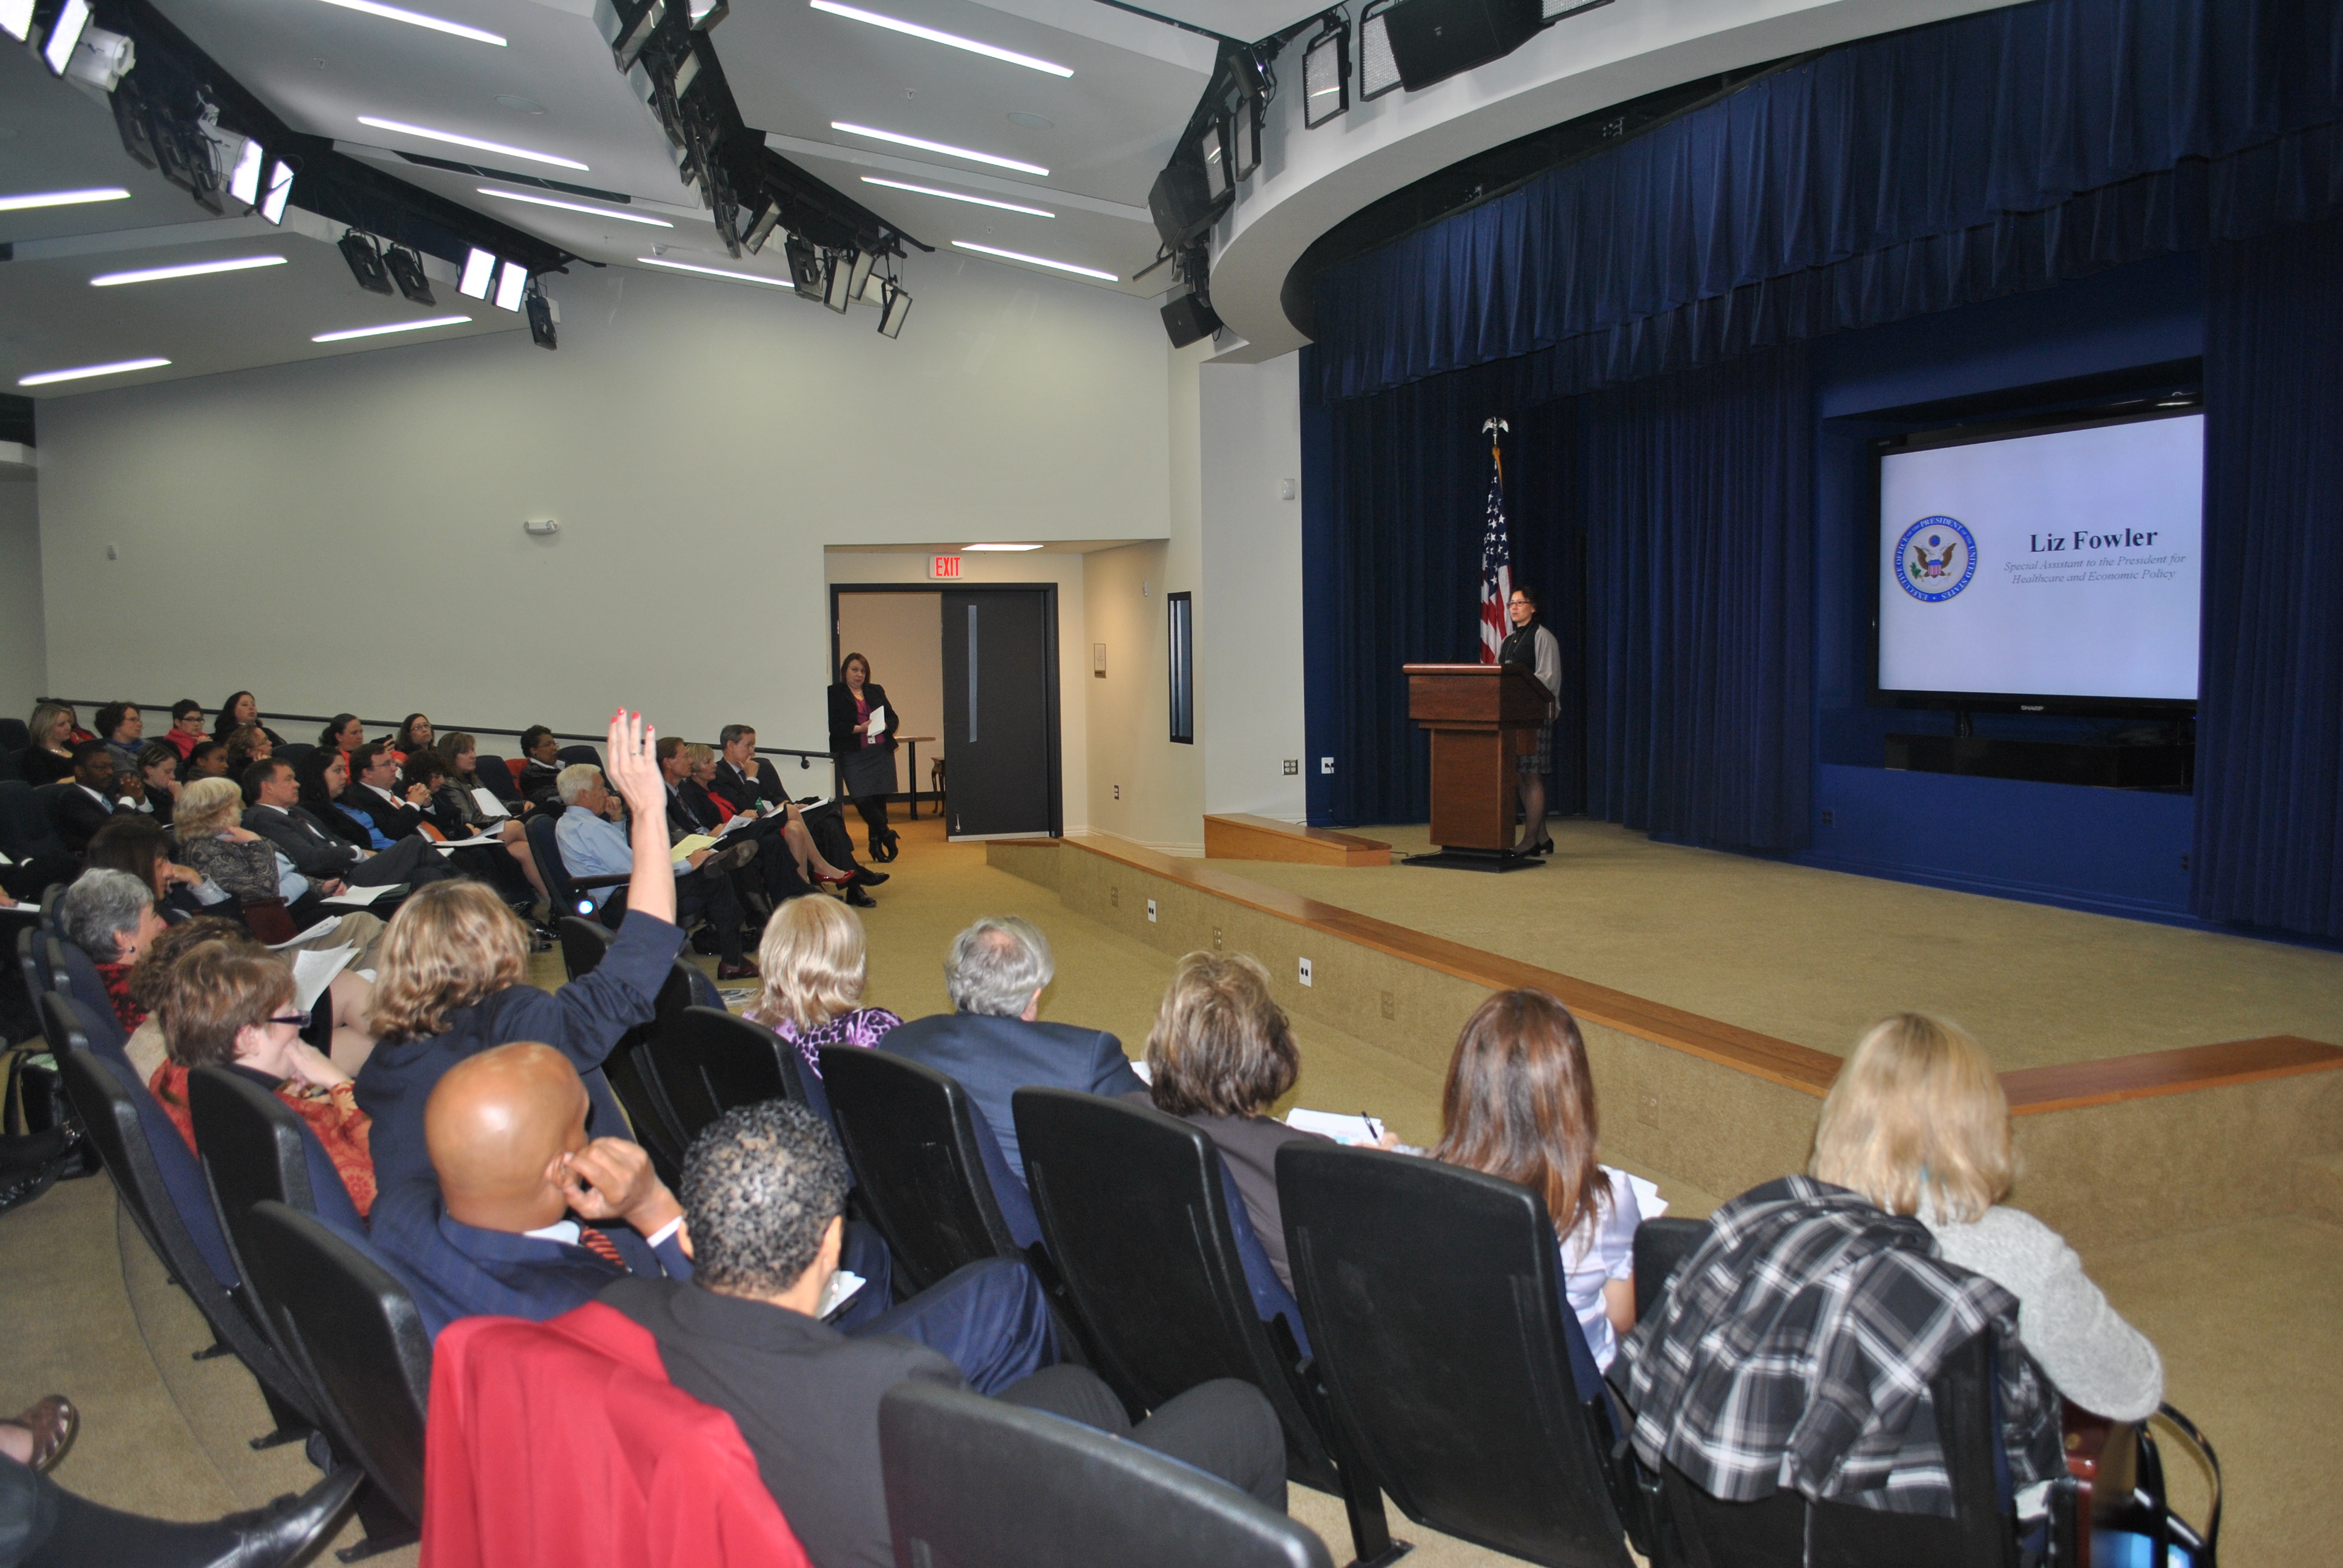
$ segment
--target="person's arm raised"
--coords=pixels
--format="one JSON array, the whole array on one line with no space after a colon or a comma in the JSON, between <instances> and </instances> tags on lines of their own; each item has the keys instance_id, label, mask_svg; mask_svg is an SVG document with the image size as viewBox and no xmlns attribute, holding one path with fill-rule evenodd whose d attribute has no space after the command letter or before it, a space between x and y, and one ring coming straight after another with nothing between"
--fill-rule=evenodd
<instances>
[{"instance_id":1,"label":"person's arm raised","mask_svg":"<svg viewBox=\"0 0 2343 1568\"><path fill-rule=\"evenodd\" d=\"M676 918L677 901L669 848L666 834L664 782L655 756L656 729L622 709L610 722L607 743L608 776L631 810L632 875L628 886L628 908L673 924Z\"/></svg>"}]
</instances>

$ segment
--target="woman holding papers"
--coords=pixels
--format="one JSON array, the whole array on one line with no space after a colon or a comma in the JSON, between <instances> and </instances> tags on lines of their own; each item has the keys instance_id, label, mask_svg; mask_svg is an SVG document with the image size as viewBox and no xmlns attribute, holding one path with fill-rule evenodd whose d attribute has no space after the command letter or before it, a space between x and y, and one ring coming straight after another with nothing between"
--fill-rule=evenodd
<instances>
[{"instance_id":1,"label":"woman holding papers","mask_svg":"<svg viewBox=\"0 0 2343 1568\"><path fill-rule=\"evenodd\" d=\"M895 859L900 838L888 825L886 797L897 789L893 753L900 723L883 688L870 680L870 665L864 655L850 652L840 666L840 678L828 692L831 754L839 760L846 792L853 799L867 826L870 857L883 861Z\"/></svg>"},{"instance_id":2,"label":"woman holding papers","mask_svg":"<svg viewBox=\"0 0 2343 1568\"><path fill-rule=\"evenodd\" d=\"M454 779L451 763L433 747L418 747L405 758L397 782L401 791L425 790L420 799L426 822L453 844L485 837L498 843L455 851L455 863L485 878L519 900L520 894L551 907L551 896L543 882L521 823L508 816L491 794L488 802L498 806L498 814L492 817L472 789ZM513 864L470 859L476 852L481 855L500 855Z\"/></svg>"},{"instance_id":3,"label":"woman holding papers","mask_svg":"<svg viewBox=\"0 0 2343 1568\"><path fill-rule=\"evenodd\" d=\"M1527 1186L1543 1195L1557 1232L1568 1299L1598 1369L1608 1369L1621 1340L1635 1323L1632 1241L1641 1216L1629 1177L1597 1162L1595 1090L1575 1019L1558 1000L1541 990L1525 989L1500 992L1489 999L1466 1023L1453 1055L1443 1099L1443 1137L1431 1157Z\"/></svg>"}]
</instances>

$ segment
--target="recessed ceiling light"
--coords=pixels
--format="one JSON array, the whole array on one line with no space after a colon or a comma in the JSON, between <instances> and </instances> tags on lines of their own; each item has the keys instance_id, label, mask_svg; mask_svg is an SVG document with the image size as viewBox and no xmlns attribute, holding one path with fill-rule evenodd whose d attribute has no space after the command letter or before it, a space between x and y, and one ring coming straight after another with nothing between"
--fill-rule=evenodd
<instances>
[{"instance_id":1,"label":"recessed ceiling light","mask_svg":"<svg viewBox=\"0 0 2343 1568\"><path fill-rule=\"evenodd\" d=\"M382 18L404 23L497 46L506 46L508 41L501 35L446 19L367 0L323 0L327 4Z\"/></svg>"},{"instance_id":2,"label":"recessed ceiling light","mask_svg":"<svg viewBox=\"0 0 2343 1568\"><path fill-rule=\"evenodd\" d=\"M827 0L809 0L813 9L904 34L1068 79L1074 74L1070 67L903 20Z\"/></svg>"},{"instance_id":3,"label":"recessed ceiling light","mask_svg":"<svg viewBox=\"0 0 2343 1568\"><path fill-rule=\"evenodd\" d=\"M1020 552L1039 550L1044 547L1039 543L973 543L962 547L964 552Z\"/></svg>"},{"instance_id":4,"label":"recessed ceiling light","mask_svg":"<svg viewBox=\"0 0 2343 1568\"><path fill-rule=\"evenodd\" d=\"M1056 216L1054 213L1035 207L943 189L871 176L860 176L863 183L986 206L1001 210L1049 218Z\"/></svg>"},{"instance_id":5,"label":"recessed ceiling light","mask_svg":"<svg viewBox=\"0 0 2343 1568\"><path fill-rule=\"evenodd\" d=\"M130 193L123 187L102 187L96 188L0 196L0 211L14 211L90 203L127 198Z\"/></svg>"},{"instance_id":6,"label":"recessed ceiling light","mask_svg":"<svg viewBox=\"0 0 2343 1568\"><path fill-rule=\"evenodd\" d=\"M952 244L957 247L994 256L1107 281L1122 281L1117 274L1065 262L1029 255L956 239Z\"/></svg>"},{"instance_id":7,"label":"recessed ceiling light","mask_svg":"<svg viewBox=\"0 0 2343 1568\"><path fill-rule=\"evenodd\" d=\"M650 256L639 256L639 264L689 272L739 282L757 284L786 289L795 286L791 280L700 266Z\"/></svg>"},{"instance_id":8,"label":"recessed ceiling light","mask_svg":"<svg viewBox=\"0 0 2343 1568\"><path fill-rule=\"evenodd\" d=\"M587 164L558 156L370 116L358 116L358 123L376 128L580 171L589 171Z\"/></svg>"},{"instance_id":9,"label":"recessed ceiling light","mask_svg":"<svg viewBox=\"0 0 2343 1568\"><path fill-rule=\"evenodd\" d=\"M477 186L478 194L538 206L566 210L664 228L671 228L675 226L667 220L649 216L518 192Z\"/></svg>"},{"instance_id":10,"label":"recessed ceiling light","mask_svg":"<svg viewBox=\"0 0 2343 1568\"><path fill-rule=\"evenodd\" d=\"M94 276L91 280L92 286L105 286L196 276L284 265L287 260L283 255L248 256L112 273Z\"/></svg>"},{"instance_id":11,"label":"recessed ceiling light","mask_svg":"<svg viewBox=\"0 0 2343 1568\"><path fill-rule=\"evenodd\" d=\"M168 358L148 357L73 368L37 373L20 377L17 384L22 387L33 387L102 376L166 367L173 363Z\"/></svg>"},{"instance_id":12,"label":"recessed ceiling light","mask_svg":"<svg viewBox=\"0 0 2343 1568\"><path fill-rule=\"evenodd\" d=\"M831 122L831 129L943 155L964 158L992 166L1046 177L1050 171L1046 168L1021 161L888 131L843 122Z\"/></svg>"},{"instance_id":13,"label":"recessed ceiling light","mask_svg":"<svg viewBox=\"0 0 2343 1568\"><path fill-rule=\"evenodd\" d=\"M327 332L312 336L311 342L322 344L470 323L473 318L463 315L450 316Z\"/></svg>"}]
</instances>

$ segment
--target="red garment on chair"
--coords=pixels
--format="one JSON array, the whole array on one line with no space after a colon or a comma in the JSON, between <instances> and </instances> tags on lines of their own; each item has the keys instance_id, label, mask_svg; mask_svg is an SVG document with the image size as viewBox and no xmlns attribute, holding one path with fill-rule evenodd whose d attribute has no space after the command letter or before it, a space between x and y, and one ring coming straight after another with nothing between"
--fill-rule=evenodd
<instances>
[{"instance_id":1,"label":"red garment on chair","mask_svg":"<svg viewBox=\"0 0 2343 1568\"><path fill-rule=\"evenodd\" d=\"M421 1568L812 1568L773 1499L731 1415L672 1387L651 1334L611 1308L590 1303L543 1323L492 1316L458 1320L433 1347Z\"/></svg>"}]
</instances>

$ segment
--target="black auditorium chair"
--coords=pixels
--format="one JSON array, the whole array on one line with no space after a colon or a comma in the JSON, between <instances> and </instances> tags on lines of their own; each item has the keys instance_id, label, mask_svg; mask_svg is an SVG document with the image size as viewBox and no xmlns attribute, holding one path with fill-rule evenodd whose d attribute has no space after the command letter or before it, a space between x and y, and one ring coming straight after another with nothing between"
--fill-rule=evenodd
<instances>
[{"instance_id":1,"label":"black auditorium chair","mask_svg":"<svg viewBox=\"0 0 2343 1568\"><path fill-rule=\"evenodd\" d=\"M682 1156L689 1144L659 1078L648 1044L690 1006L720 999L710 981L695 967L679 959L675 961L657 1000L653 1021L628 1031L606 1056L601 1070L628 1119L636 1141L648 1151L661 1180L672 1188L679 1182ZM558 929L565 968L572 981L597 967L616 937L594 921L569 915L559 921Z\"/></svg>"},{"instance_id":2,"label":"black auditorium chair","mask_svg":"<svg viewBox=\"0 0 2343 1568\"><path fill-rule=\"evenodd\" d=\"M0 848L22 870L12 871L10 886L18 898L49 879L66 879L79 873L79 859L69 852L55 829L52 815L55 799L74 785L68 779L34 787L21 780L0 781Z\"/></svg>"},{"instance_id":3,"label":"black auditorium chair","mask_svg":"<svg viewBox=\"0 0 2343 1568\"><path fill-rule=\"evenodd\" d=\"M0 718L0 751L11 754L22 751L31 744L29 729L25 721L13 718Z\"/></svg>"},{"instance_id":4,"label":"black auditorium chair","mask_svg":"<svg viewBox=\"0 0 2343 1568\"><path fill-rule=\"evenodd\" d=\"M581 764L602 767L602 760L598 749L589 744L579 743L560 747L557 752L557 760L561 768Z\"/></svg>"},{"instance_id":5,"label":"black auditorium chair","mask_svg":"<svg viewBox=\"0 0 2343 1568\"><path fill-rule=\"evenodd\" d=\"M991 1132L958 1081L938 1070L884 1051L835 1044L820 1050L822 1086L865 1211L890 1246L898 1279L910 1292L926 1289L962 1266L991 1257L1032 1261L1027 1250L1040 1241L1040 1230L1021 1181L1011 1172Z\"/></svg>"},{"instance_id":6,"label":"black auditorium chair","mask_svg":"<svg viewBox=\"0 0 2343 1568\"><path fill-rule=\"evenodd\" d=\"M69 940L52 936L47 941L53 989L64 990L80 1003L91 1030L91 1042L96 1049L120 1053L128 1039L93 960L79 944Z\"/></svg>"},{"instance_id":7,"label":"black auditorium chair","mask_svg":"<svg viewBox=\"0 0 2343 1568\"><path fill-rule=\"evenodd\" d=\"M1633 1239L1636 1317L1638 1322L1648 1317L1671 1282L1674 1269L1701 1247L1712 1229L1706 1220L1661 1216L1641 1221Z\"/></svg>"},{"instance_id":8,"label":"black auditorium chair","mask_svg":"<svg viewBox=\"0 0 2343 1568\"><path fill-rule=\"evenodd\" d=\"M1522 1185L1422 1158L1327 1144L1290 1143L1275 1161L1290 1267L1335 1422L1346 1444L1411 1521L1534 1563L1579 1568L1629 1568L1625 1524L1633 1520L1643 1545L1642 1498L1631 1476L1613 1467L1609 1401L1560 1286L1557 1239L1541 1196Z\"/></svg>"},{"instance_id":9,"label":"black auditorium chair","mask_svg":"<svg viewBox=\"0 0 2343 1568\"><path fill-rule=\"evenodd\" d=\"M615 932L591 919L572 915L562 918L556 923L567 979L573 981L596 968L615 940Z\"/></svg>"},{"instance_id":10,"label":"black auditorium chair","mask_svg":"<svg viewBox=\"0 0 2343 1568\"><path fill-rule=\"evenodd\" d=\"M625 886L631 879L630 874L614 874L574 879L568 872L558 848L556 813L538 813L529 818L524 826L528 839L551 899L552 910L557 916L578 918L614 928L624 914L627 897ZM605 887L615 889L598 910L586 893Z\"/></svg>"},{"instance_id":11,"label":"black auditorium chair","mask_svg":"<svg viewBox=\"0 0 2343 1568\"><path fill-rule=\"evenodd\" d=\"M1085 1426L960 1390L906 1382L885 1393L879 1412L882 1468L896 1562L947 1568L1082 1568L1109 1563L1121 1568L1332 1568L1325 1545L1304 1526L1203 1472Z\"/></svg>"},{"instance_id":12,"label":"black auditorium chair","mask_svg":"<svg viewBox=\"0 0 2343 1568\"><path fill-rule=\"evenodd\" d=\"M480 751L475 758L475 771L481 784L517 815L523 799L507 759Z\"/></svg>"},{"instance_id":13,"label":"black auditorium chair","mask_svg":"<svg viewBox=\"0 0 2343 1568\"><path fill-rule=\"evenodd\" d=\"M359 1493L359 1512L368 1540L345 1558L403 1546L417 1539L424 1500L425 1427L431 1372L430 1339L408 1291L387 1262L368 1246L284 1203L266 1199L254 1206L248 1227L251 1261L277 1318L277 1327L303 1378L318 1392L329 1442L337 1452L358 1463L371 1484Z\"/></svg>"},{"instance_id":14,"label":"black auditorium chair","mask_svg":"<svg viewBox=\"0 0 2343 1568\"><path fill-rule=\"evenodd\" d=\"M305 1384L278 1357L244 1298L201 1171L177 1130L127 1066L71 1040L57 1061L70 1102L116 1186L119 1199L164 1266L195 1302L216 1339L196 1359L236 1354L259 1383L277 1427L253 1445L268 1446L297 1435L311 1425ZM70 1009L70 1000L52 992L44 1008ZM52 1033L78 1034L78 1026L68 1022Z\"/></svg>"},{"instance_id":15,"label":"black auditorium chair","mask_svg":"<svg viewBox=\"0 0 2343 1568\"><path fill-rule=\"evenodd\" d=\"M689 1006L649 1041L653 1067L687 1145L728 1110L779 1099L806 1103L797 1049L770 1030L718 1008Z\"/></svg>"},{"instance_id":16,"label":"black auditorium chair","mask_svg":"<svg viewBox=\"0 0 2343 1568\"><path fill-rule=\"evenodd\" d=\"M1313 1367L1302 1346L1298 1309L1262 1251L1218 1151L1202 1129L1147 1106L1071 1091L1029 1086L1016 1091L1011 1101L1032 1200L1051 1261L1095 1350L1095 1367L1138 1415L1208 1380L1233 1377L1259 1387L1277 1412L1286 1439L1288 1479L1344 1498L1359 1563L1388 1563L1409 1548L1392 1542L1378 1488L1355 1464L1342 1464Z\"/></svg>"},{"instance_id":17,"label":"black auditorium chair","mask_svg":"<svg viewBox=\"0 0 2343 1568\"><path fill-rule=\"evenodd\" d=\"M14 959L14 970L33 1033L39 1030L38 998L51 989L42 957L43 940L37 909L19 907L0 910L0 932L5 932ZM12 1034L11 1040L25 1037Z\"/></svg>"}]
</instances>

